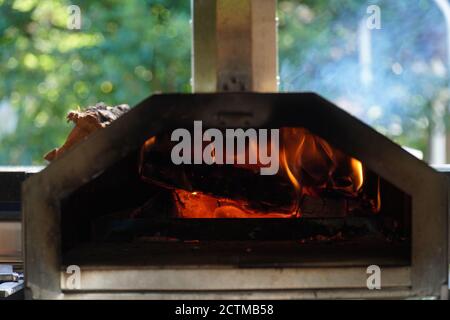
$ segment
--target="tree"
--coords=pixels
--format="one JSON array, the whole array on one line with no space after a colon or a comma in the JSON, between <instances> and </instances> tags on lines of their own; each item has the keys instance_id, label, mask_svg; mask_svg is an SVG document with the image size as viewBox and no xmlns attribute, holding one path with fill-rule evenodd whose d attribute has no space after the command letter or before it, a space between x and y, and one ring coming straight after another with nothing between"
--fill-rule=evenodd
<instances>
[{"instance_id":1,"label":"tree","mask_svg":"<svg viewBox=\"0 0 450 320\"><path fill-rule=\"evenodd\" d=\"M71 127L63 121L69 110L94 104L100 101L110 104L128 103L132 106L147 96L157 92L190 92L190 1L156 0L106 0L100 1L78 0L82 18L82 27L79 31L67 29L69 0L0 0L0 119L0 164L42 164L44 154L49 150L62 144ZM432 110L440 106L447 106L450 94L446 88L448 80L446 65L445 30L442 17L433 0L402 1L320 0L278 0L281 91L316 91L344 108L401 144L427 151L430 129L433 124ZM369 85L362 80L360 57L361 22L368 17L367 9L370 4L380 6L382 20L381 29L371 31L372 55L371 72L373 80Z\"/></svg>"},{"instance_id":2,"label":"tree","mask_svg":"<svg viewBox=\"0 0 450 320\"><path fill-rule=\"evenodd\" d=\"M0 84L0 115L5 115L2 121L17 122L12 130L0 130L0 164L42 164L45 152L62 143L70 129L64 120L68 111L103 101L110 105L124 103L133 105L152 93L159 92L190 92L190 12L189 1L171 1L167 0L149 1L136 0L128 1L78 1L82 17L82 27L80 31L66 29L70 1L34 0L7 1L0 1L0 72L3 80Z\"/></svg>"}]
</instances>

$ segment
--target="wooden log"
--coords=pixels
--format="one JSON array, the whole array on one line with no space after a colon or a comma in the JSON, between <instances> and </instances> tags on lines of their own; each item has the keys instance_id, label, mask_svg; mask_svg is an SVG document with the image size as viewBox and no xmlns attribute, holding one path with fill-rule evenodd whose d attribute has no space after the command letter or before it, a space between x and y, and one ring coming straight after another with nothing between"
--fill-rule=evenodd
<instances>
[{"instance_id":1,"label":"wooden log","mask_svg":"<svg viewBox=\"0 0 450 320\"><path fill-rule=\"evenodd\" d=\"M325 190L321 193L308 193L308 189L298 190L282 169L277 175L269 176L260 175L259 167L232 165L183 164L179 165L173 164L170 154L173 145L168 136L150 138L141 151L140 174L145 181L173 190L179 217L194 218L235 218L288 217L292 216L313 217L344 217L352 212L365 213L372 212L367 200L358 194L347 192L345 187L334 186L334 189Z\"/></svg>"},{"instance_id":2,"label":"wooden log","mask_svg":"<svg viewBox=\"0 0 450 320\"><path fill-rule=\"evenodd\" d=\"M44 158L49 161L53 161L73 146L83 140L92 133L99 129L103 128L107 126L130 109L128 105L124 104L111 107L101 102L93 106L89 106L83 111L72 111L68 113L67 120L69 122L73 122L75 126L70 133L64 144L60 148L56 148L46 154Z\"/></svg>"},{"instance_id":3,"label":"wooden log","mask_svg":"<svg viewBox=\"0 0 450 320\"><path fill-rule=\"evenodd\" d=\"M251 210L257 210L262 213L269 212L289 213L295 210L296 194L294 187L286 177L282 175L263 176L259 172L259 168L241 167L233 165L202 164L190 165L174 165L170 156L171 147L169 138L164 139L159 139L151 146L144 147L141 157L140 170L141 177L146 181L173 190L180 189L190 192L197 192L223 199L232 199L238 201L245 201L247 208Z\"/></svg>"}]
</instances>

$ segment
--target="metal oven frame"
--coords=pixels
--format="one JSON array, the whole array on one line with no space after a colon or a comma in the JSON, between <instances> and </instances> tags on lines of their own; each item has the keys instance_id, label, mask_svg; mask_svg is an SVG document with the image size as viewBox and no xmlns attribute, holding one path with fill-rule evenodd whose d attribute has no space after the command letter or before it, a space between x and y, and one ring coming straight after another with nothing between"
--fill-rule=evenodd
<instances>
[{"instance_id":1,"label":"metal oven frame","mask_svg":"<svg viewBox=\"0 0 450 320\"><path fill-rule=\"evenodd\" d=\"M365 298L446 297L448 285L447 237L448 233L448 179L366 125L316 94L308 93L279 94L273 93L217 93L213 94L173 94L152 96L145 100L110 126L97 132L45 168L25 181L23 188L23 219L25 252L26 296L33 299L84 298L237 298ZM71 290L65 285L67 276L61 261L61 219L60 204L62 199L103 172L107 168L141 146L147 138L169 128L191 127L194 120L202 120L205 127L226 128L275 128L285 126L304 127L325 139L345 153L362 161L366 166L412 197L412 262L411 266L385 267L382 271L382 290L368 290L366 286L366 266L356 265L352 267L336 265L321 267L289 268L231 268L227 266L206 266L193 268L110 266L81 267L82 273L80 290Z\"/></svg>"}]
</instances>

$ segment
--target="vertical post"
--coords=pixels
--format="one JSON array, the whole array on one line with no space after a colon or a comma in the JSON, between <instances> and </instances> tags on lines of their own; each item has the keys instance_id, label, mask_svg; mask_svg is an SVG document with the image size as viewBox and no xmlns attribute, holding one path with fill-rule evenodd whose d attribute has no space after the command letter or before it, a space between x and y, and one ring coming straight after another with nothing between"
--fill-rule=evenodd
<instances>
[{"instance_id":1,"label":"vertical post","mask_svg":"<svg viewBox=\"0 0 450 320\"><path fill-rule=\"evenodd\" d=\"M360 22L358 29L358 40L359 62L361 70L360 74L360 78L361 82L365 88L369 88L373 81L372 64L372 39L371 30L367 27L366 22L366 18L363 18Z\"/></svg>"},{"instance_id":2,"label":"vertical post","mask_svg":"<svg viewBox=\"0 0 450 320\"><path fill-rule=\"evenodd\" d=\"M192 0L193 30L193 54L192 58L193 92L224 92L231 91L276 92L278 88L277 79L277 37L276 14L276 0Z\"/></svg>"},{"instance_id":3,"label":"vertical post","mask_svg":"<svg viewBox=\"0 0 450 320\"><path fill-rule=\"evenodd\" d=\"M431 142L430 151L430 164L446 164L448 159L447 148L447 130L445 121L445 117L447 113L446 106L438 104L433 106L432 115L432 126L430 142ZM450 20L450 5L448 0L435 0L436 5L441 11L444 16L446 24L447 48L447 74L449 85L450 85Z\"/></svg>"}]
</instances>

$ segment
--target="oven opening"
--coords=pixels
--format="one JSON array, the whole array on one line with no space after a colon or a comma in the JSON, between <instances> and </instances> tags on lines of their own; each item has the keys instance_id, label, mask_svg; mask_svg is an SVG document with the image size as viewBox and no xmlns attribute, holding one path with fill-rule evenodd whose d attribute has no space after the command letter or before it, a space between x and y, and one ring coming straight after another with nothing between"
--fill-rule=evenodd
<instances>
[{"instance_id":1,"label":"oven opening","mask_svg":"<svg viewBox=\"0 0 450 320\"><path fill-rule=\"evenodd\" d=\"M399 266L411 264L411 197L368 168L360 161L345 154L305 128L282 127L278 130L279 142L275 148L273 138L269 133L265 144L257 143L251 131L247 130L243 145L229 139L226 130L217 130L224 140L213 139L195 146L195 132L191 134L193 148L178 150L178 155L186 162L182 164L174 164L173 155L175 144L169 131L148 138L141 148L130 153L120 161L68 196L61 203L62 265L81 264L85 266L114 265L173 266L229 265L236 267L285 267L337 265L352 266L376 264L380 265ZM276 174L260 174L270 167L267 156L276 161L278 168ZM196 159L195 151L199 151L203 157Z\"/></svg>"}]
</instances>

